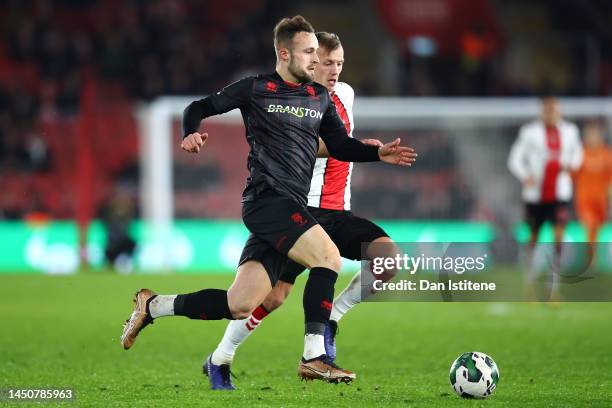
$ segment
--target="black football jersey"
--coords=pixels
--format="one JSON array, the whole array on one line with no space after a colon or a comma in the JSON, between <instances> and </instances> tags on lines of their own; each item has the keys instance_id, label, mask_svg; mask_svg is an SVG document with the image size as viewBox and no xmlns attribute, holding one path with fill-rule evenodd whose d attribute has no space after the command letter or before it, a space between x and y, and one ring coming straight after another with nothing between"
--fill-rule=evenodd
<instances>
[{"instance_id":1,"label":"black football jersey","mask_svg":"<svg viewBox=\"0 0 612 408\"><path fill-rule=\"evenodd\" d=\"M286 82L276 73L245 78L230 85L215 94L194 102L186 108L183 118L184 137L198 130L202 119L238 108L241 112L246 130L246 138L251 148L247 163L250 174L243 195L243 201L253 201L260 194L271 189L284 196L289 196L305 206L317 152L319 136L323 139L331 156L343 161L379 161L377 148L365 145L347 136L345 127L326 88L317 83L293 84Z\"/></svg>"}]
</instances>

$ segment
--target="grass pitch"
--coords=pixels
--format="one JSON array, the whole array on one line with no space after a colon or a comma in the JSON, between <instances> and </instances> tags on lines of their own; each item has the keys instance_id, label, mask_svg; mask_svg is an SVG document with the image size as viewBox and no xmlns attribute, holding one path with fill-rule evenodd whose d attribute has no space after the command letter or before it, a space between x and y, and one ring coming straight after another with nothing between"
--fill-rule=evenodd
<instances>
[{"instance_id":1,"label":"grass pitch","mask_svg":"<svg viewBox=\"0 0 612 408\"><path fill-rule=\"evenodd\" d=\"M132 350L124 351L118 342L123 322L132 310L131 296L139 287L149 287L161 293L182 293L209 287L227 288L232 276L125 276L88 274L68 277L30 276L0 276L0 387L73 387L76 394L75 402L64 402L62 406L185 406L280 407L299 406L504 407L612 407L612 303L568 303L556 308L541 304L391 303L365 303L358 306L341 321L338 342L338 364L357 372L358 378L351 386L300 382L295 374L303 345L303 316L301 308L302 278L285 306L269 316L238 352L233 368L237 376L235 392L210 391L201 370L202 363L221 338L226 322L191 321L185 318L162 318L145 330ZM464 351L482 351L492 356L500 367L501 379L497 390L489 400L464 400L456 396L449 386L448 373L452 361ZM338 281L337 292L348 282L346 277Z\"/></svg>"}]
</instances>

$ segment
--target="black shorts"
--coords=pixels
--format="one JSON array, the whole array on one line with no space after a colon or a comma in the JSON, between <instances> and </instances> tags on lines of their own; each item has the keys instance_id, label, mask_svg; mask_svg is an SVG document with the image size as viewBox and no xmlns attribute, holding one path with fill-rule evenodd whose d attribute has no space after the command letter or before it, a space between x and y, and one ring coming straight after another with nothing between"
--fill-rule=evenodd
<instances>
[{"instance_id":1,"label":"black shorts","mask_svg":"<svg viewBox=\"0 0 612 408\"><path fill-rule=\"evenodd\" d=\"M308 212L314 217L327 233L338 248L342 257L354 260L361 260L361 242L371 242L376 239L389 236L384 230L369 220L355 216L351 211L329 210L312 207L307 207ZM260 260L266 270L273 285L279 280L293 284L299 274L303 272L305 267L280 254L271 247L258 244L258 239L251 234L241 257L241 264L250 259Z\"/></svg>"},{"instance_id":2,"label":"black shorts","mask_svg":"<svg viewBox=\"0 0 612 408\"><path fill-rule=\"evenodd\" d=\"M276 283L284 266L288 261L287 254L301 235L317 223L313 216L308 212L306 208L292 199L279 195L274 192L268 192L259 196L253 201L243 202L242 214L243 222L251 233L243 249L239 262L239 266L250 260L260 261L269 275L272 286Z\"/></svg>"},{"instance_id":3,"label":"black shorts","mask_svg":"<svg viewBox=\"0 0 612 408\"><path fill-rule=\"evenodd\" d=\"M251 233L243 249L239 262L239 266L251 260L260 262L266 271L273 287L280 278L284 270L289 269L299 271L296 276L304 270L304 266L291 260L285 255L277 251L265 241Z\"/></svg>"},{"instance_id":4,"label":"black shorts","mask_svg":"<svg viewBox=\"0 0 612 408\"><path fill-rule=\"evenodd\" d=\"M279 252L286 255L301 235L318 223L304 206L289 198L272 191L259 195L256 200L244 202L242 208L242 218L245 225L256 238L266 243Z\"/></svg>"},{"instance_id":5,"label":"black shorts","mask_svg":"<svg viewBox=\"0 0 612 408\"><path fill-rule=\"evenodd\" d=\"M525 203L525 220L531 230L538 230L547 220L555 225L566 225L569 219L569 203L567 202L557 201L559 202L533 204L529 203Z\"/></svg>"}]
</instances>

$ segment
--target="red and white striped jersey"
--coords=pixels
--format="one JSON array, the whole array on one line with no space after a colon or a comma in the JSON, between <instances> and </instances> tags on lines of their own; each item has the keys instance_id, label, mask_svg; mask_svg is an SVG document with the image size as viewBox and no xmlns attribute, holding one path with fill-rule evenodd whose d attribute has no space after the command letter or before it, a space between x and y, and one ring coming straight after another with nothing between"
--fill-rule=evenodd
<instances>
[{"instance_id":1,"label":"red and white striped jersey","mask_svg":"<svg viewBox=\"0 0 612 408\"><path fill-rule=\"evenodd\" d=\"M579 169L583 159L583 151L578 128L575 124L565 121L560 121L556 126L548 127L542 121L538 120L529 123L521 127L518 137L511 149L508 161L509 170L523 183L528 177L533 177L535 182L532 186L523 185L522 200L529 203L549 203L557 201L570 201L573 193L572 182L570 172Z\"/></svg>"},{"instance_id":2,"label":"red and white striped jersey","mask_svg":"<svg viewBox=\"0 0 612 408\"><path fill-rule=\"evenodd\" d=\"M310 189L308 196L308 206L334 210L350 210L350 203L351 193L350 186L353 163L339 161L330 157L328 158L317 158L314 168ZM351 86L343 82L338 82L335 87L335 92L331 95L336 107L336 109L346 128L349 137L352 137L354 125L353 118L353 113L354 91Z\"/></svg>"}]
</instances>

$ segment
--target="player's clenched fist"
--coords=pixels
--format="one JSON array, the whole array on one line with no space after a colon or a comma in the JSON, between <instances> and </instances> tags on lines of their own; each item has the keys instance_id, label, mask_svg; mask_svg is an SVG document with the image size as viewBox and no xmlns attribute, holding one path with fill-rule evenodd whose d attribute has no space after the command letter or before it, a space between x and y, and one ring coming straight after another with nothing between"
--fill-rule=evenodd
<instances>
[{"instance_id":1,"label":"player's clenched fist","mask_svg":"<svg viewBox=\"0 0 612 408\"><path fill-rule=\"evenodd\" d=\"M205 143L208 137L208 133L200 133L196 132L190 134L182 140L181 144L181 148L187 152L198 153Z\"/></svg>"}]
</instances>

